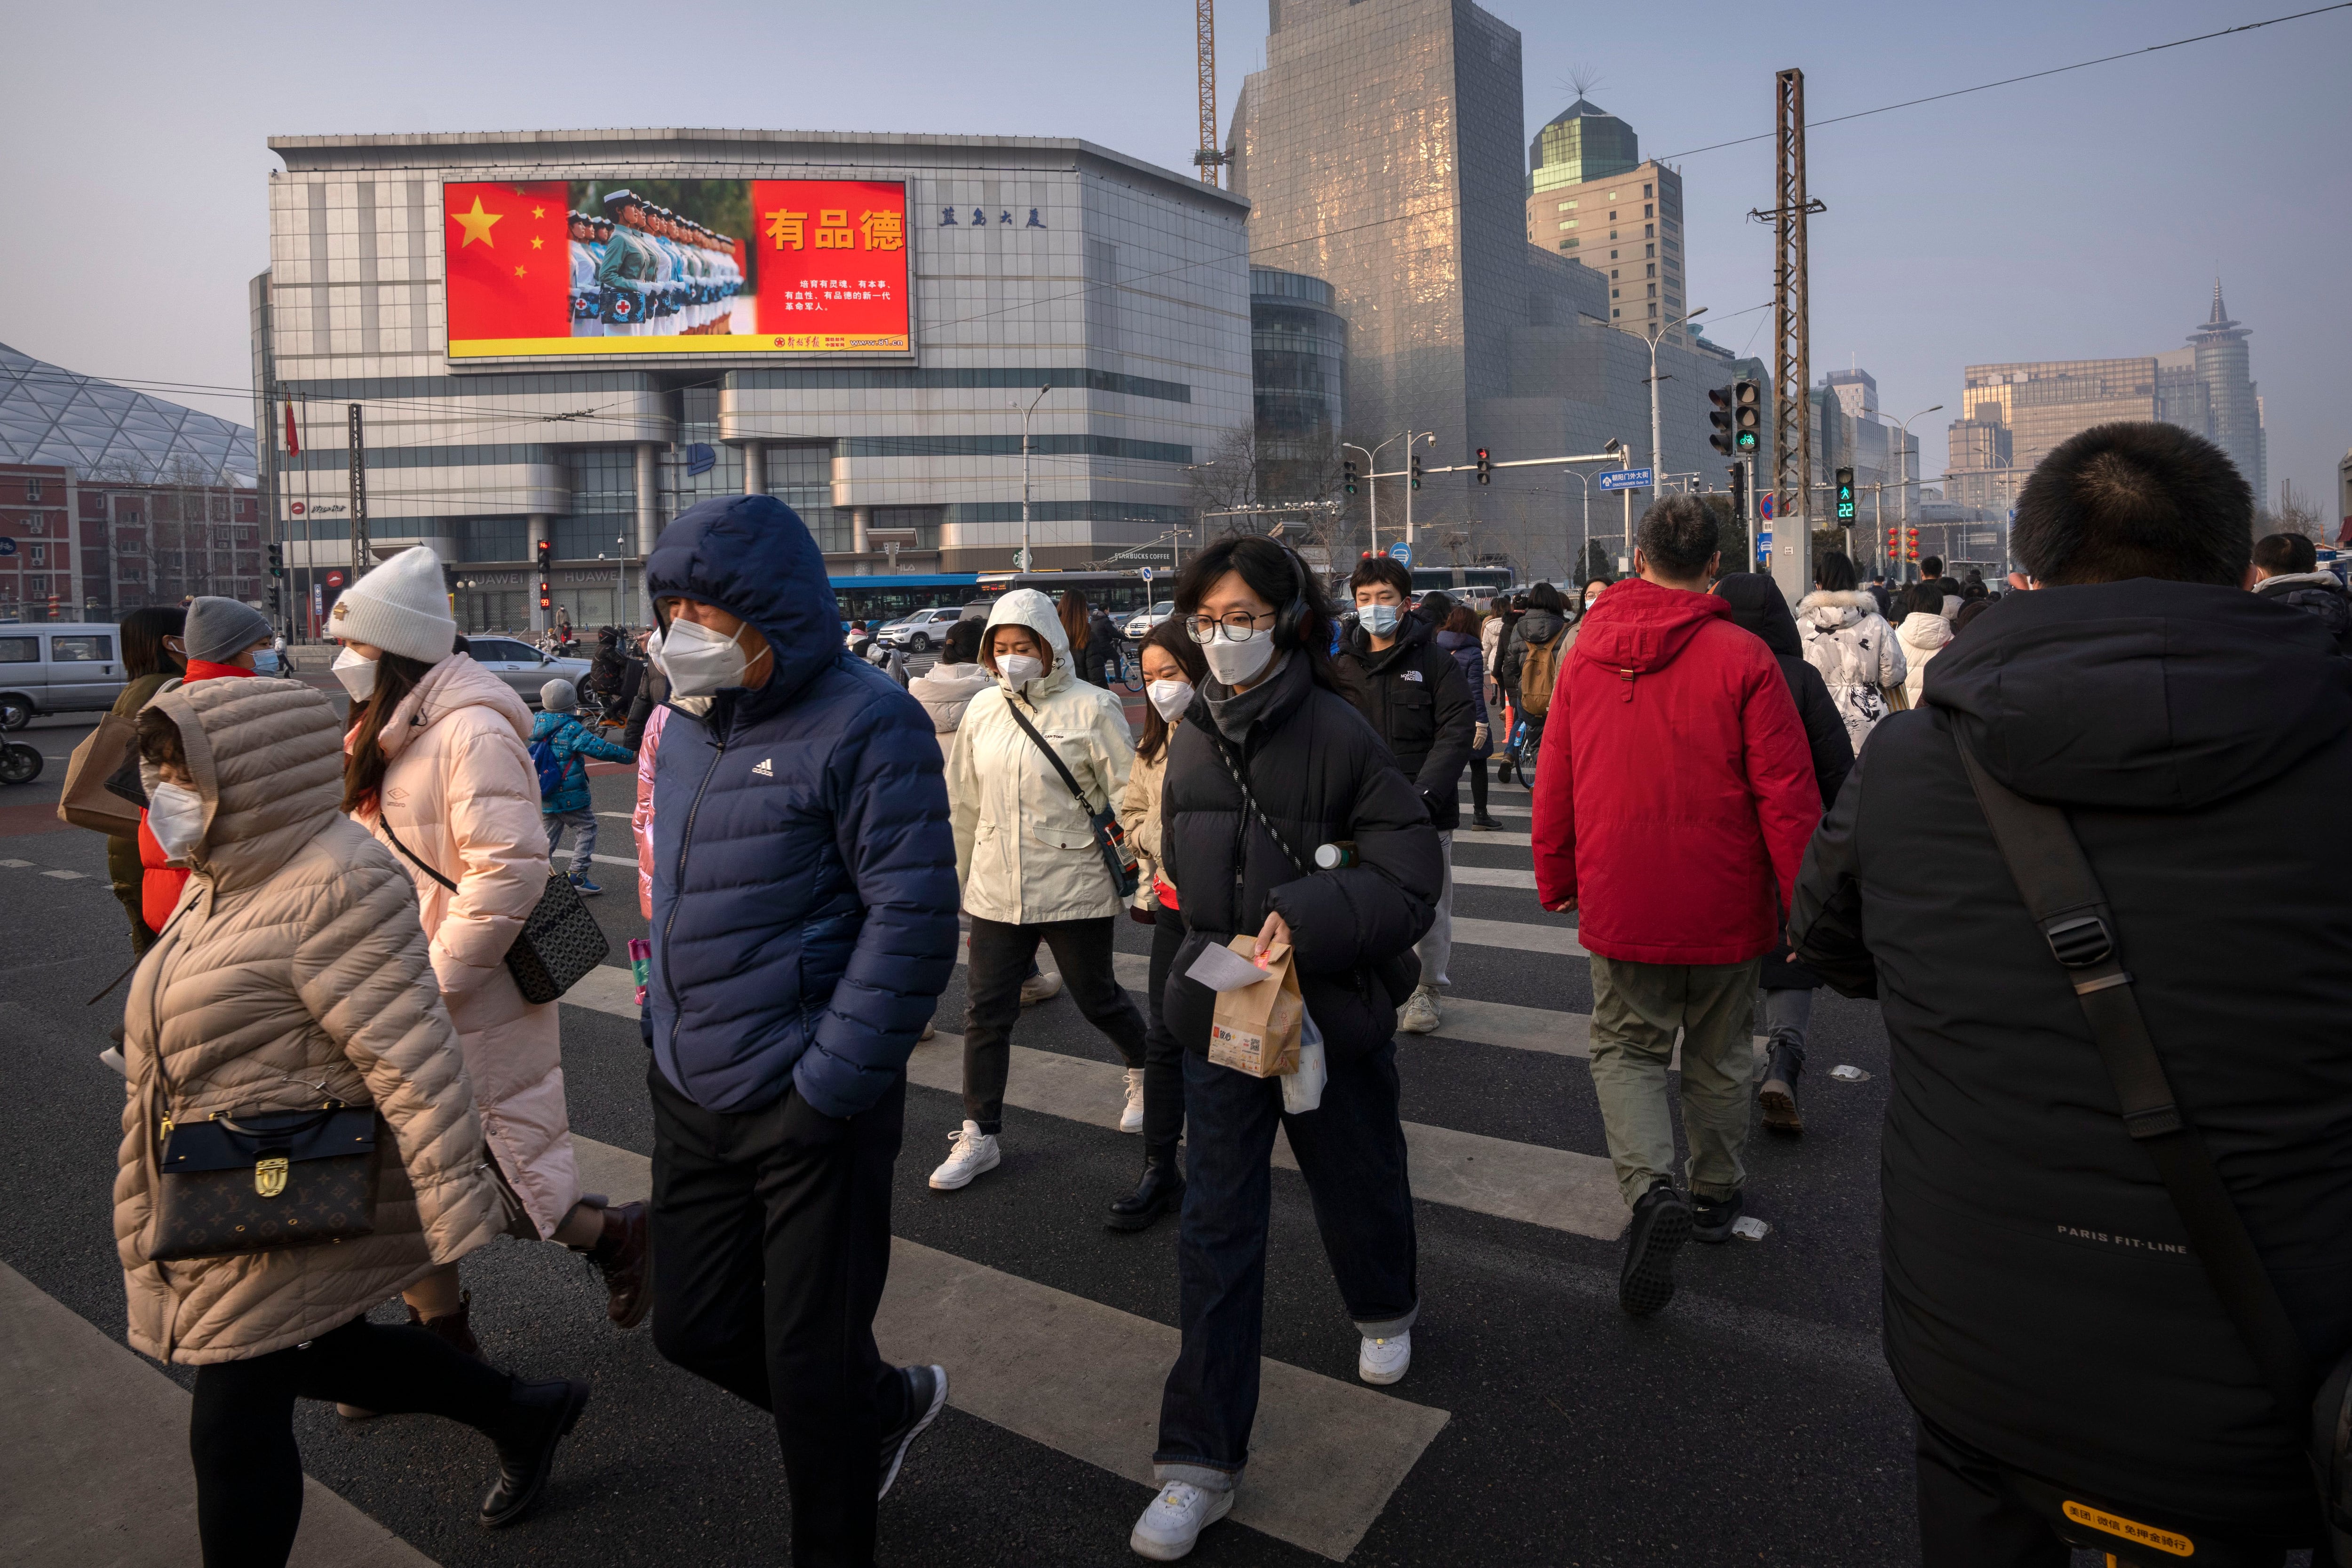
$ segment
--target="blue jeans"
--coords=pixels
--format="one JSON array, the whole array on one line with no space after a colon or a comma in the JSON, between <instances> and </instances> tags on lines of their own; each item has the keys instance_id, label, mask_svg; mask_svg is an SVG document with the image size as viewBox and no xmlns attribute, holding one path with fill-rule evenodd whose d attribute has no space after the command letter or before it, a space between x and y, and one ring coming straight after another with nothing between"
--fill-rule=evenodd
<instances>
[{"instance_id":1,"label":"blue jeans","mask_svg":"<svg viewBox=\"0 0 2352 1568\"><path fill-rule=\"evenodd\" d=\"M1161 1483L1180 1479L1214 1490L1231 1489L1244 1467L1259 1394L1263 1304L1270 1198L1269 1158L1277 1122L1284 1127L1310 1194L1319 1233L1349 1313L1362 1335L1390 1338L1411 1328L1417 1316L1417 1248L1392 1040L1366 1054L1332 1063L1318 1110L1297 1117L1284 1113L1280 1083L1212 1064L1198 1051L1184 1054L1187 1180L1179 1232L1181 1352L1164 1388L1155 1472Z\"/></svg>"},{"instance_id":2,"label":"blue jeans","mask_svg":"<svg viewBox=\"0 0 2352 1568\"><path fill-rule=\"evenodd\" d=\"M572 872L575 878L588 876L592 865L598 831L597 819L592 808L570 811L543 813L543 824L546 829L551 862L556 854L566 826L575 829Z\"/></svg>"}]
</instances>

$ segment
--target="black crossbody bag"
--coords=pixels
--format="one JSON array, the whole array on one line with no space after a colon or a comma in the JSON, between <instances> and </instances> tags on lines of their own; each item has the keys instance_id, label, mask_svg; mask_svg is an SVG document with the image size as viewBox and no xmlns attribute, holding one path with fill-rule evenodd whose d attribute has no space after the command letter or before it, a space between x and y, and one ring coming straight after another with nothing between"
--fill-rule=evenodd
<instances>
[{"instance_id":1,"label":"black crossbody bag","mask_svg":"<svg viewBox=\"0 0 2352 1568\"><path fill-rule=\"evenodd\" d=\"M2155 1163L2213 1289L2251 1352L2284 1420L2305 1445L2327 1535L2315 1561L2352 1568L2352 1352L2320 1374L2310 1364L2305 1348L2201 1136L2176 1101L2121 959L2112 911L2063 809L2020 797L1986 772L1963 737L1954 736L1976 798L2029 912L2071 981L2118 1098L2126 1129ZM2025 1489L2053 1518L2060 1534L2074 1543L2141 1562L2151 1546L2168 1562L2195 1552L2198 1560L2235 1561L2225 1542L2190 1542L2185 1532L2159 1528L2170 1545L2130 1533L2149 1529L2040 1484Z\"/></svg>"},{"instance_id":2,"label":"black crossbody bag","mask_svg":"<svg viewBox=\"0 0 2352 1568\"><path fill-rule=\"evenodd\" d=\"M1021 712L1019 701L1008 693L1004 699L1008 712L1050 763L1087 816L1095 843L1121 900L1132 899L1139 885L1139 866L1115 810L1107 804L1102 810L1095 810L1076 778L1054 749Z\"/></svg>"},{"instance_id":3,"label":"black crossbody bag","mask_svg":"<svg viewBox=\"0 0 2352 1568\"><path fill-rule=\"evenodd\" d=\"M534 1005L554 1002L598 965L609 952L609 941L569 879L560 872L551 873L541 897L503 959L526 1001ZM388 820L379 816L385 835L403 856L454 895L457 885L413 854L391 829Z\"/></svg>"}]
</instances>

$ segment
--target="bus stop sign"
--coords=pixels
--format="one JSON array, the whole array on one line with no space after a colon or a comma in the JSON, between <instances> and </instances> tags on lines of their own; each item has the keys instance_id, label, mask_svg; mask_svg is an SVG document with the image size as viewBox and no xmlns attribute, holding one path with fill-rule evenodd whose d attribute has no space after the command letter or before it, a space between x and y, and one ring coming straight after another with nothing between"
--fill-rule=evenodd
<instances>
[{"instance_id":1,"label":"bus stop sign","mask_svg":"<svg viewBox=\"0 0 2352 1568\"><path fill-rule=\"evenodd\" d=\"M1389 552L1390 556L1401 565L1411 568L1413 550L1409 542L1400 541L1391 545Z\"/></svg>"}]
</instances>

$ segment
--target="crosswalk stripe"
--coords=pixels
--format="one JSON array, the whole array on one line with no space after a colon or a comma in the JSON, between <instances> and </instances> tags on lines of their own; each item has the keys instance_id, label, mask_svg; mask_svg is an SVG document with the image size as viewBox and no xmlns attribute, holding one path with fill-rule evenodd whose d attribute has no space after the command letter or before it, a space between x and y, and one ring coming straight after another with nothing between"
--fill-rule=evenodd
<instances>
[{"instance_id":1,"label":"crosswalk stripe","mask_svg":"<svg viewBox=\"0 0 2352 1568\"><path fill-rule=\"evenodd\" d=\"M1453 879L1458 885L1509 888L1532 891L1537 885L1533 871L1464 865L1456 861L1453 868Z\"/></svg>"},{"instance_id":2,"label":"crosswalk stripe","mask_svg":"<svg viewBox=\"0 0 2352 1568\"><path fill-rule=\"evenodd\" d=\"M1531 848L1531 835L1528 833L1481 831L1471 829L1456 829L1454 842L1455 847L1508 847Z\"/></svg>"},{"instance_id":3,"label":"crosswalk stripe","mask_svg":"<svg viewBox=\"0 0 2352 1568\"><path fill-rule=\"evenodd\" d=\"M900 1238L894 1238L890 1277L875 1328L885 1356L893 1361L936 1360L950 1370L950 1404L964 1412L1149 1488L1163 1382L1179 1349L1179 1331L1164 1324ZM1451 1414L1262 1357L1260 1405L1247 1471L1230 1518L1268 1535L1336 1562L1347 1559ZM641 1154L573 1136L582 1178L621 1202L650 1191L650 1163Z\"/></svg>"},{"instance_id":4,"label":"crosswalk stripe","mask_svg":"<svg viewBox=\"0 0 2352 1568\"><path fill-rule=\"evenodd\" d=\"M1574 929L1468 918L1456 914L1453 921L1453 940L1456 945L1479 945L1571 957L1590 957L1579 942Z\"/></svg>"}]
</instances>

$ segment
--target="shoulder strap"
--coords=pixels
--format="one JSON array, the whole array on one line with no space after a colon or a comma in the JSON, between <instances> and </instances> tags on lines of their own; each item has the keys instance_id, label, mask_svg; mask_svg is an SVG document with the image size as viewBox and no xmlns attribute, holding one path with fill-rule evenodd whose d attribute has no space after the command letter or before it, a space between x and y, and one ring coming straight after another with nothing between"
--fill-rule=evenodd
<instances>
[{"instance_id":1,"label":"shoulder strap","mask_svg":"<svg viewBox=\"0 0 2352 1568\"><path fill-rule=\"evenodd\" d=\"M1084 791L1058 754L1044 739L1021 711L1019 701L1012 693L1003 693L1004 705L1014 721L1048 761L1086 812L1091 816L1096 810Z\"/></svg>"},{"instance_id":2,"label":"shoulder strap","mask_svg":"<svg viewBox=\"0 0 2352 1568\"><path fill-rule=\"evenodd\" d=\"M1311 869L1263 810L1249 784L1245 767L1212 721L1203 726L1208 739L1239 789L1249 812L1270 837L1301 876L1311 875Z\"/></svg>"},{"instance_id":3,"label":"shoulder strap","mask_svg":"<svg viewBox=\"0 0 2352 1568\"><path fill-rule=\"evenodd\" d=\"M386 837L402 855L446 889L453 893L457 892L457 884L423 861L405 847L390 826L388 819L380 809L378 820Z\"/></svg>"},{"instance_id":4,"label":"shoulder strap","mask_svg":"<svg viewBox=\"0 0 2352 1568\"><path fill-rule=\"evenodd\" d=\"M1987 773L1958 730L1953 734L1975 795L2023 901L2074 987L2118 1097L2126 1130L2152 1157L2210 1281L2299 1440L2307 1423L2315 1385L2305 1351L2200 1133L2178 1105L2120 957L2112 913L2063 810L2021 797Z\"/></svg>"}]
</instances>

